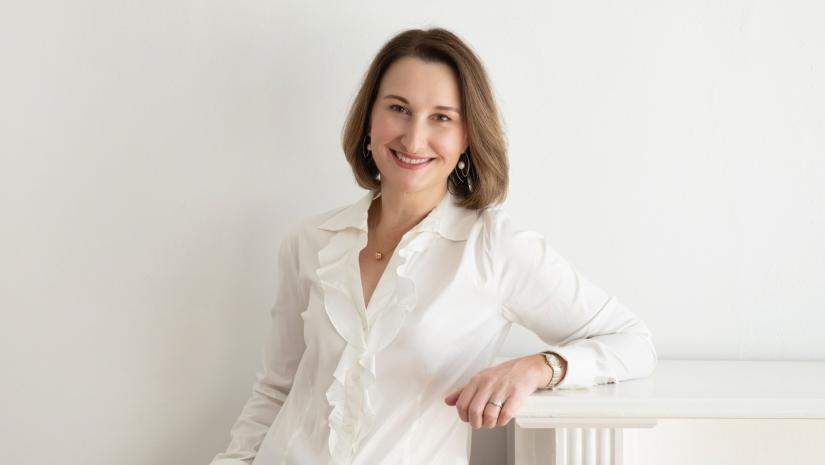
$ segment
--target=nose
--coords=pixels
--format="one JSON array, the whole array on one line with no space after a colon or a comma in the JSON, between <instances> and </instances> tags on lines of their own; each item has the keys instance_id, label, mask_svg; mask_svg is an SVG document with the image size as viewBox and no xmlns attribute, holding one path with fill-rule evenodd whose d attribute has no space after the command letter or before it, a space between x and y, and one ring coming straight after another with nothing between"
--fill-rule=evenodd
<instances>
[{"instance_id":1,"label":"nose","mask_svg":"<svg viewBox=\"0 0 825 465\"><path fill-rule=\"evenodd\" d=\"M427 144L427 139L428 135L427 130L426 121L423 121L419 118L411 118L407 124L402 135L401 142L406 152L413 154L424 154Z\"/></svg>"}]
</instances>

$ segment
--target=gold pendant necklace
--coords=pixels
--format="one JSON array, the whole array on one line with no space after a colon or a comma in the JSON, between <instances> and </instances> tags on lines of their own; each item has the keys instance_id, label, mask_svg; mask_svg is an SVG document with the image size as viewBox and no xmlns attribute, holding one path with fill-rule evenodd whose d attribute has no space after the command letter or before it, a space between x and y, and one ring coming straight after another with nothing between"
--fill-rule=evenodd
<instances>
[{"instance_id":1,"label":"gold pendant necklace","mask_svg":"<svg viewBox=\"0 0 825 465\"><path fill-rule=\"evenodd\" d=\"M375 231L377 222L378 222L378 218L373 219L372 214L368 217L368 232L371 227L374 234ZM386 256L386 252L376 251L374 253L374 258L378 261L382 260ZM392 251L397 245L397 241L395 246L388 250ZM371 222L373 223L372 228L369 224ZM380 198L379 201L380 203Z\"/></svg>"},{"instance_id":2,"label":"gold pendant necklace","mask_svg":"<svg viewBox=\"0 0 825 465\"><path fill-rule=\"evenodd\" d=\"M377 261L379 261L385 258L395 247L393 247L386 252L378 251L377 250L374 252L374 256Z\"/></svg>"},{"instance_id":3,"label":"gold pendant necklace","mask_svg":"<svg viewBox=\"0 0 825 465\"><path fill-rule=\"evenodd\" d=\"M378 251L377 250L374 254L375 259L379 261L384 257L384 254L382 252ZM369 222L368 220L368 231L370 229ZM373 220L372 219L371 215L368 219L369 220ZM374 228L373 226L373 230L374 232Z\"/></svg>"}]
</instances>

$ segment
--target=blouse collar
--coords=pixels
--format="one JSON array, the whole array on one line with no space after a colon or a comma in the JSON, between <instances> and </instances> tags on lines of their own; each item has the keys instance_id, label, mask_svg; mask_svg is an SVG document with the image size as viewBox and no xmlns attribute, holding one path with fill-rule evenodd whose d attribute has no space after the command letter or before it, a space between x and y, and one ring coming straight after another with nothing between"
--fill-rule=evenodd
<instances>
[{"instance_id":1,"label":"blouse collar","mask_svg":"<svg viewBox=\"0 0 825 465\"><path fill-rule=\"evenodd\" d=\"M457 241L466 240L473 225L477 218L478 211L458 206L456 196L448 191L433 210L410 231L432 231L450 240ZM375 193L370 191L356 202L344 208L321 224L317 228L329 231L340 231L347 228L355 228L367 233L368 229L367 222L368 210L373 200L381 196L381 192Z\"/></svg>"}]
</instances>

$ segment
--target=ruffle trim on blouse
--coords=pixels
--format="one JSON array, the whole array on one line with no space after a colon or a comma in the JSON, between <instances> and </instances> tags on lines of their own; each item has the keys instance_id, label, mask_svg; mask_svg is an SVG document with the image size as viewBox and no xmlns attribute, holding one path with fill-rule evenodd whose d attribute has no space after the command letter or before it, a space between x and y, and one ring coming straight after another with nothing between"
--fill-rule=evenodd
<instances>
[{"instance_id":1,"label":"ruffle trim on blouse","mask_svg":"<svg viewBox=\"0 0 825 465\"><path fill-rule=\"evenodd\" d=\"M426 248L439 234L431 228L438 215L430 215L408 233L399 246L398 253L400 262L396 268L395 290L386 304L366 315L360 307L361 297L351 293L362 291L356 287L360 280L350 281L359 274L358 259L359 253L367 244L367 231L351 228L339 231L332 236L329 243L318 252L319 266L316 272L323 290L325 310L335 329L347 343L334 373L334 381L325 393L332 410L328 418L330 432L328 444L333 464L348 464L362 439L369 436L375 425L375 414L372 403L376 379L376 354L390 343L398 334L408 313L415 309L418 299L415 282L409 277L409 266L415 262L415 256Z\"/></svg>"}]
</instances>

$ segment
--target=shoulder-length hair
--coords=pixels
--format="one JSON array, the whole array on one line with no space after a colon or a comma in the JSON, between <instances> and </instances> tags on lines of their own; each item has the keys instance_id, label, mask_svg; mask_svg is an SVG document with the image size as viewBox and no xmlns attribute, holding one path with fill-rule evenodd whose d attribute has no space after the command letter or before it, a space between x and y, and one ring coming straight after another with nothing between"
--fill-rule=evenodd
<instances>
[{"instance_id":1,"label":"shoulder-length hair","mask_svg":"<svg viewBox=\"0 0 825 465\"><path fill-rule=\"evenodd\" d=\"M448 179L448 190L456 195L461 206L474 209L480 209L503 202L507 194L509 169L506 138L503 132L500 117L487 74L480 60L470 48L456 35L442 28L433 28L428 30L414 29L404 31L389 40L378 52L368 69L347 116L342 134L343 149L359 186L376 192L380 189L380 182L377 178L378 170L371 156L367 159L363 156L371 113L383 75L396 60L406 57L415 57L427 62L443 63L451 67L459 83L463 122L466 126L468 145L467 155L470 159L470 175L473 188L471 193L466 184L458 179L454 169Z\"/></svg>"}]
</instances>

